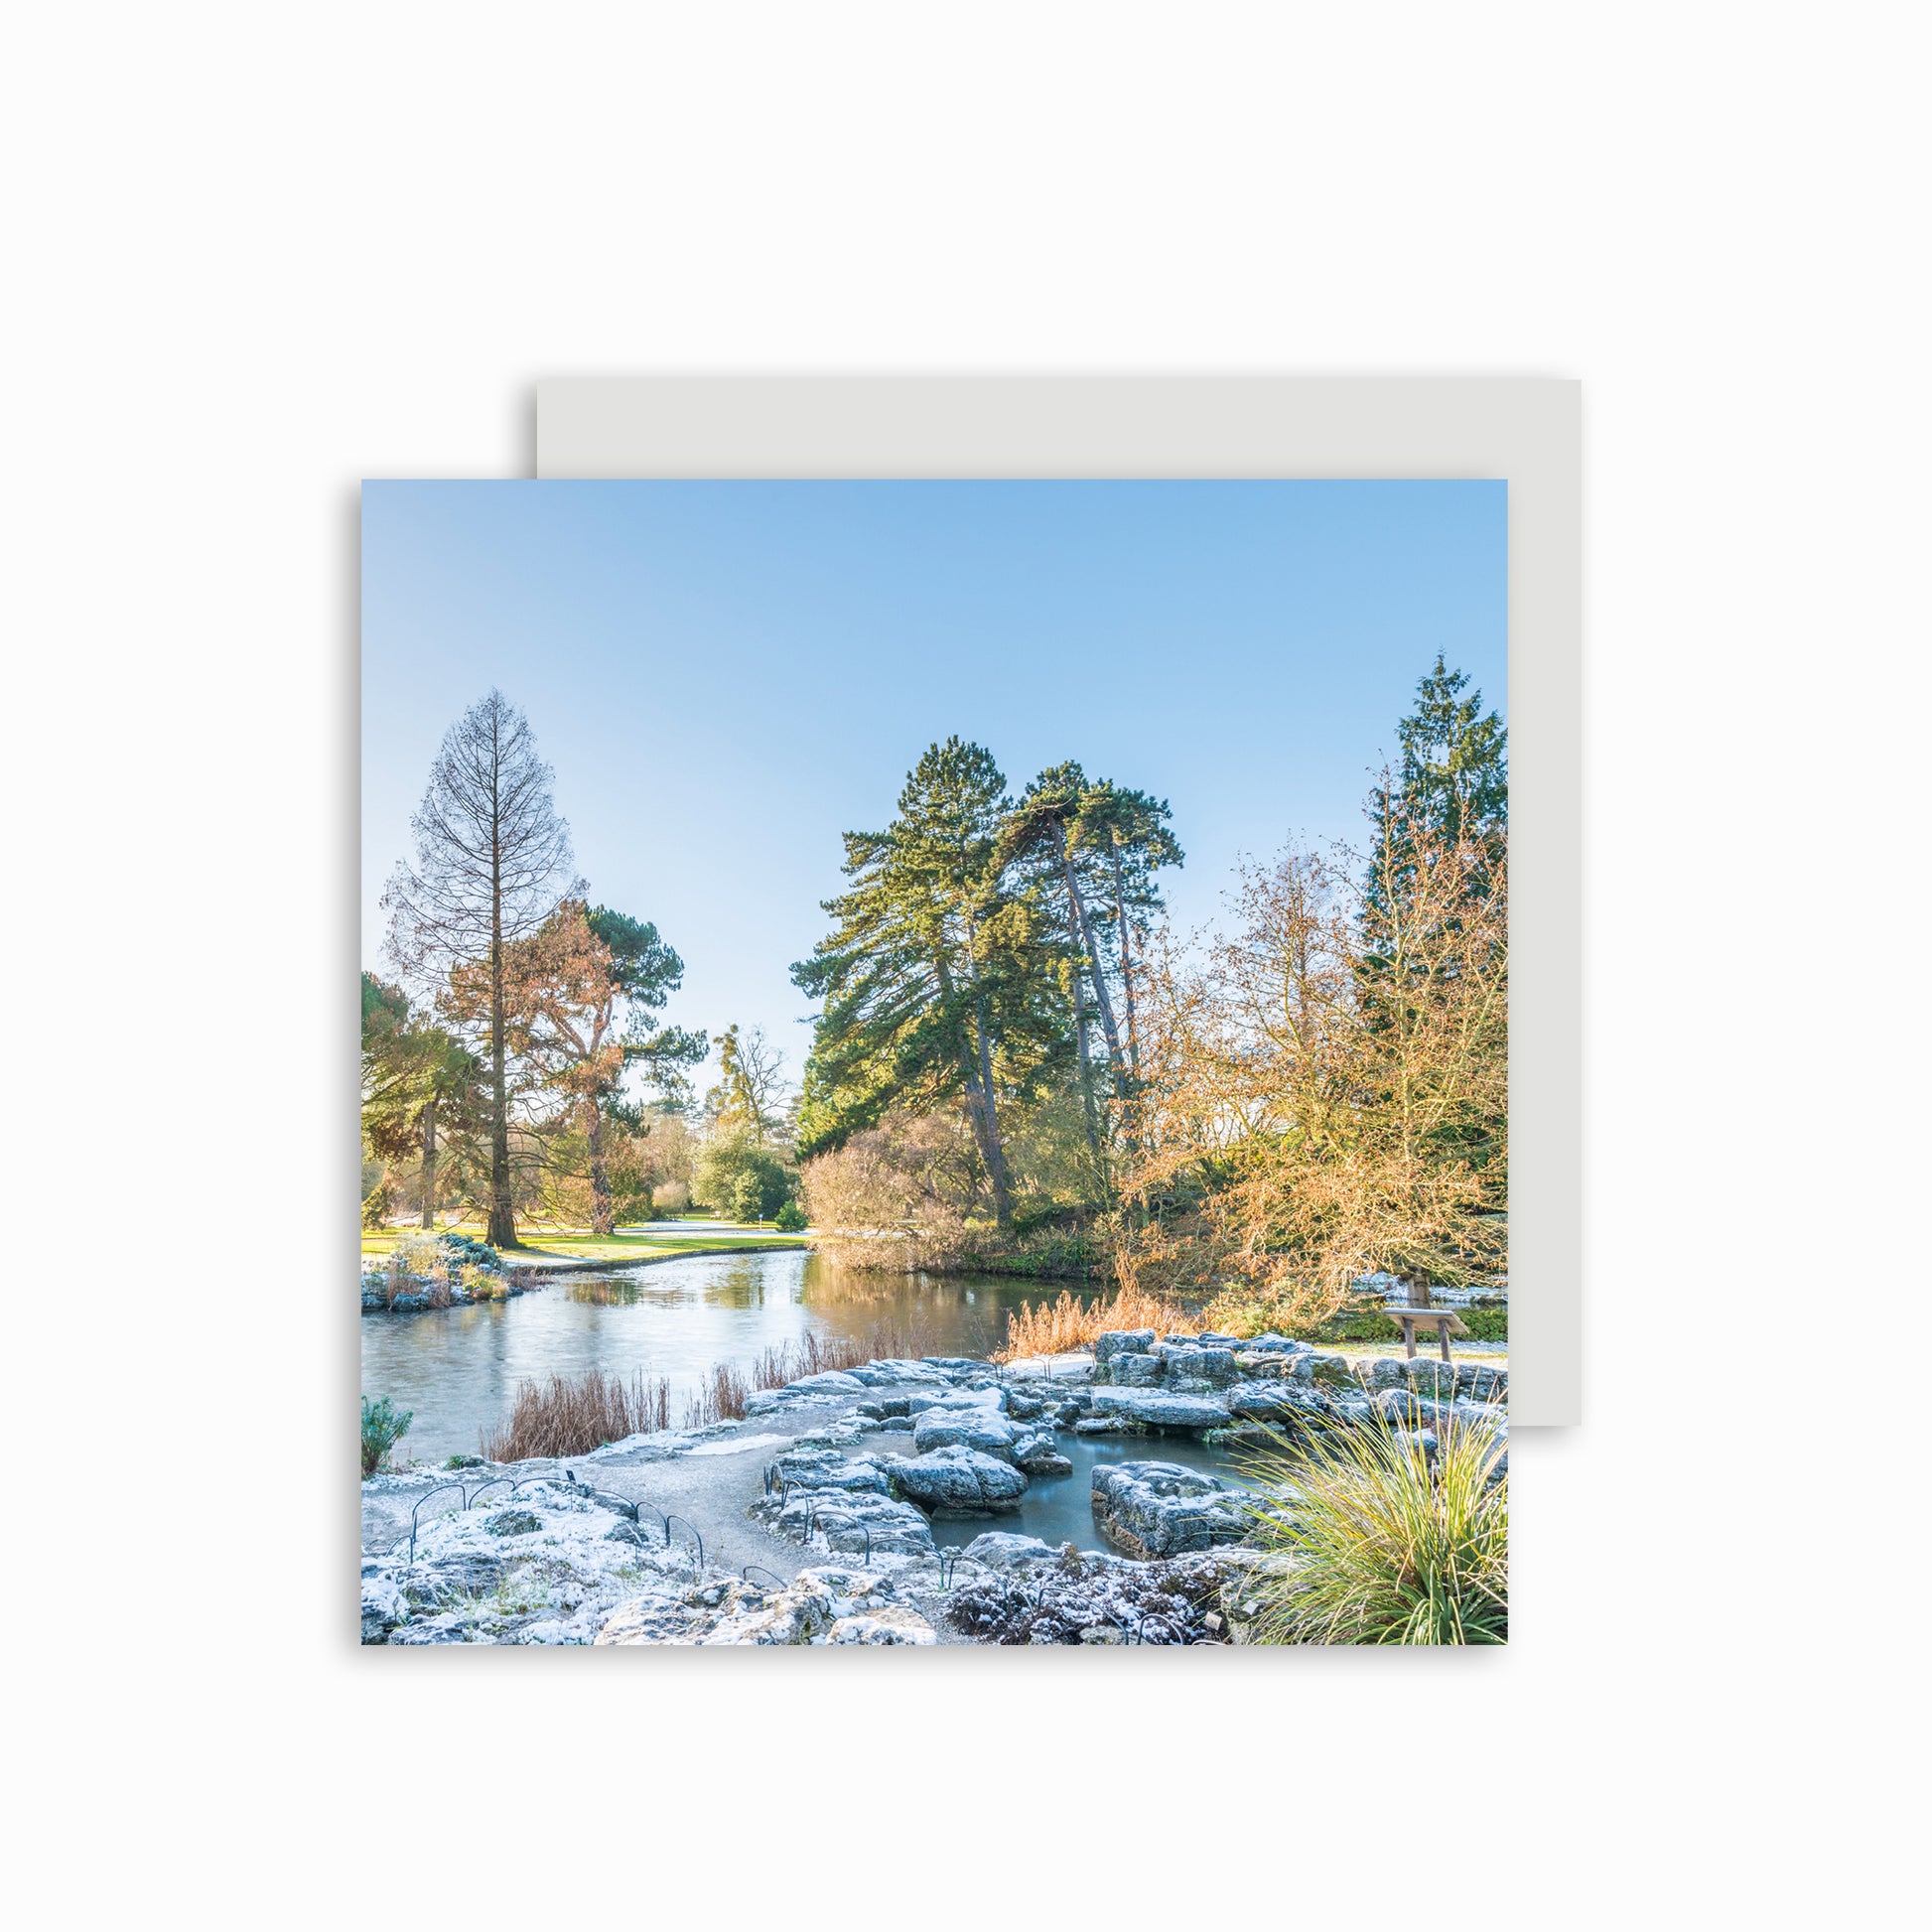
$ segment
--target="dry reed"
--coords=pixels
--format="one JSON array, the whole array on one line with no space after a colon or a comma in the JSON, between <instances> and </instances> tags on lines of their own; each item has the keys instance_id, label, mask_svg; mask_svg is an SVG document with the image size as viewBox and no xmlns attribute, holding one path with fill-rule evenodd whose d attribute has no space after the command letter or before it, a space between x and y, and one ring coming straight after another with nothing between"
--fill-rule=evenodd
<instances>
[{"instance_id":1,"label":"dry reed","mask_svg":"<svg viewBox=\"0 0 1932 1932\"><path fill-rule=\"evenodd\" d=\"M774 1346L767 1346L752 1365L751 1388L762 1390L781 1387L803 1375L849 1370L873 1360L916 1358L923 1350L928 1339L918 1327L901 1328L896 1320L881 1319L862 1335L837 1336L814 1333Z\"/></svg>"},{"instance_id":2,"label":"dry reed","mask_svg":"<svg viewBox=\"0 0 1932 1932\"><path fill-rule=\"evenodd\" d=\"M539 1456L580 1455L634 1435L654 1433L668 1429L668 1380L638 1371L630 1382L594 1370L575 1378L553 1375L543 1382L527 1381L520 1385L509 1421L493 1432L481 1433L481 1453L493 1462L511 1462Z\"/></svg>"},{"instance_id":3,"label":"dry reed","mask_svg":"<svg viewBox=\"0 0 1932 1932\"><path fill-rule=\"evenodd\" d=\"M1067 1353L1089 1348L1101 1332L1120 1329L1152 1329L1159 1333L1200 1333L1200 1317L1172 1303L1127 1287L1084 1304L1064 1290L1055 1302L1025 1303L1009 1316L1007 1345L993 1356L996 1361L1008 1362L1027 1357Z\"/></svg>"},{"instance_id":4,"label":"dry reed","mask_svg":"<svg viewBox=\"0 0 1932 1932\"><path fill-rule=\"evenodd\" d=\"M726 1421L743 1420L750 1387L742 1371L732 1361L713 1364L700 1388L686 1399L681 1427L688 1429L700 1428Z\"/></svg>"},{"instance_id":5,"label":"dry reed","mask_svg":"<svg viewBox=\"0 0 1932 1932\"><path fill-rule=\"evenodd\" d=\"M594 1370L575 1379L559 1376L520 1385L509 1422L481 1436L482 1453L491 1461L513 1461L535 1456L579 1455L629 1436L670 1430L668 1378L636 1375L630 1384ZM918 1327L901 1328L896 1320L881 1320L866 1335L830 1336L814 1333L765 1348L748 1370L731 1361L714 1363L685 1403L679 1427L691 1429L744 1418L750 1393L782 1387L801 1376L853 1368L872 1360L916 1357L927 1341Z\"/></svg>"}]
</instances>

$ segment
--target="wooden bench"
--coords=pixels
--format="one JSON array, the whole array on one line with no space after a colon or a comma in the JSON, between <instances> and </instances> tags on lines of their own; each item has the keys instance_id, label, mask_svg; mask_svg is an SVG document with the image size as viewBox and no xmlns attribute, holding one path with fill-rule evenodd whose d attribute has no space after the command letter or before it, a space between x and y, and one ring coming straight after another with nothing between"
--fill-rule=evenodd
<instances>
[{"instance_id":1,"label":"wooden bench","mask_svg":"<svg viewBox=\"0 0 1932 1932\"><path fill-rule=\"evenodd\" d=\"M1441 1350L1442 1358L1446 1363L1451 1360L1449 1338L1451 1334L1467 1335L1469 1330L1451 1309L1423 1309L1395 1306L1380 1311L1401 1323L1407 1358L1416 1357L1416 1330L1418 1326L1434 1325Z\"/></svg>"}]
</instances>

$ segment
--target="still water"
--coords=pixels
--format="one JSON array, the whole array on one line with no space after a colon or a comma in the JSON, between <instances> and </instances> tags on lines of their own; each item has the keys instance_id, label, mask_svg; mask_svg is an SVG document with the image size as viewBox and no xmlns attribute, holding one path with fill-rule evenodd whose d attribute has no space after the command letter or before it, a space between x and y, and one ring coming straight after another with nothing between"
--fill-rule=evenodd
<instances>
[{"instance_id":1,"label":"still water","mask_svg":"<svg viewBox=\"0 0 1932 1932\"><path fill-rule=\"evenodd\" d=\"M637 1371L669 1378L672 1424L712 1362L729 1359L747 1363L765 1349L812 1333L874 1341L873 1354L984 1355L1005 1341L1008 1311L1060 1289L997 1278L853 1275L801 1251L682 1259L609 1275L574 1275L507 1302L412 1314L362 1315L362 1392L415 1412L403 1452L422 1460L478 1450L480 1434L506 1419L521 1381L595 1369L628 1378ZM1084 1464L1068 1487L1083 1487Z\"/></svg>"},{"instance_id":2,"label":"still water","mask_svg":"<svg viewBox=\"0 0 1932 1932\"><path fill-rule=\"evenodd\" d=\"M986 1531L1007 1531L1037 1537L1053 1546L1070 1540L1080 1549L1102 1547L1092 1516L1091 1471L1096 1462L1157 1459L1238 1480L1241 1472L1225 1451L1178 1436L1078 1436L1062 1430L1055 1447L1074 1465L1069 1476L1031 1479L1018 1511L995 1518L967 1519L933 1518L931 1526L934 1542L943 1547L964 1547ZM909 1453L906 1437L870 1439L855 1453L864 1453L881 1444L888 1452Z\"/></svg>"}]
</instances>

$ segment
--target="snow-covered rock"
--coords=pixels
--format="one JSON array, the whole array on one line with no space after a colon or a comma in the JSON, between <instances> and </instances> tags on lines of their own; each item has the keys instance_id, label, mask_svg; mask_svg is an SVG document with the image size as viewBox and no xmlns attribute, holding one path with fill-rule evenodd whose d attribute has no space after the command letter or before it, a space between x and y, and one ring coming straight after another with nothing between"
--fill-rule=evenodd
<instances>
[{"instance_id":1,"label":"snow-covered rock","mask_svg":"<svg viewBox=\"0 0 1932 1932\"><path fill-rule=\"evenodd\" d=\"M1014 1509L1029 1485L1027 1475L1006 1461L965 1446L950 1446L913 1457L888 1461L885 1466L898 1492L936 1514L970 1515Z\"/></svg>"},{"instance_id":2,"label":"snow-covered rock","mask_svg":"<svg viewBox=\"0 0 1932 1932\"><path fill-rule=\"evenodd\" d=\"M1058 1562L1060 1552L1040 1539L1011 1532L983 1532L965 1546L962 1556L995 1570L1004 1571L1033 1564Z\"/></svg>"},{"instance_id":3,"label":"snow-covered rock","mask_svg":"<svg viewBox=\"0 0 1932 1932\"><path fill-rule=\"evenodd\" d=\"M816 1490L831 1489L872 1492L885 1496L890 1487L886 1472L879 1463L865 1457L846 1457L833 1449L804 1449L780 1454L770 1466L773 1473L785 1486Z\"/></svg>"},{"instance_id":4,"label":"snow-covered rock","mask_svg":"<svg viewBox=\"0 0 1932 1932\"><path fill-rule=\"evenodd\" d=\"M931 1625L919 1612L908 1605L888 1604L833 1619L826 1640L833 1645L858 1644L932 1645L938 1640Z\"/></svg>"},{"instance_id":5,"label":"snow-covered rock","mask_svg":"<svg viewBox=\"0 0 1932 1932\"><path fill-rule=\"evenodd\" d=\"M1095 1522L1105 1537L1132 1556L1143 1559L1168 1556L1184 1549L1238 1540L1250 1526L1237 1504L1242 1493L1233 1483L1177 1464L1156 1461L1097 1463L1092 1470L1092 1506Z\"/></svg>"},{"instance_id":6,"label":"snow-covered rock","mask_svg":"<svg viewBox=\"0 0 1932 1932\"><path fill-rule=\"evenodd\" d=\"M1167 1385L1183 1389L1204 1389L1225 1387L1237 1380L1239 1373L1232 1349L1191 1344L1177 1345L1162 1343L1157 1352L1165 1365Z\"/></svg>"},{"instance_id":7,"label":"snow-covered rock","mask_svg":"<svg viewBox=\"0 0 1932 1932\"><path fill-rule=\"evenodd\" d=\"M916 1556L932 1553L934 1545L926 1515L906 1501L863 1491L791 1488L756 1501L749 1514L774 1533L800 1545L820 1541L843 1554Z\"/></svg>"},{"instance_id":8,"label":"snow-covered rock","mask_svg":"<svg viewBox=\"0 0 1932 1932\"><path fill-rule=\"evenodd\" d=\"M387 1552L363 1559L363 1641L401 1644L480 1643L587 1643L617 1603L646 1587L661 1602L666 1628L683 1631L707 1606L685 1600L703 1583L693 1554L683 1546L653 1548L621 1509L560 1478L520 1488L512 1507L464 1509L456 1492L432 1502L418 1524L413 1559L405 1537Z\"/></svg>"},{"instance_id":9,"label":"snow-covered rock","mask_svg":"<svg viewBox=\"0 0 1932 1932\"><path fill-rule=\"evenodd\" d=\"M1096 1417L1128 1421L1146 1427L1191 1431L1227 1427L1232 1417L1224 1404L1203 1395L1171 1393L1161 1390L1099 1388L1094 1391L1093 1404Z\"/></svg>"},{"instance_id":10,"label":"snow-covered rock","mask_svg":"<svg viewBox=\"0 0 1932 1932\"><path fill-rule=\"evenodd\" d=\"M929 1408L914 1419L913 1444L918 1453L953 1446L962 1446L1008 1461L1013 1460L1017 1433L1014 1425L991 1405Z\"/></svg>"},{"instance_id":11,"label":"snow-covered rock","mask_svg":"<svg viewBox=\"0 0 1932 1932\"><path fill-rule=\"evenodd\" d=\"M814 1395L863 1396L869 1384L852 1374L842 1371L824 1371L797 1378L788 1385L788 1392L794 1395Z\"/></svg>"},{"instance_id":12,"label":"snow-covered rock","mask_svg":"<svg viewBox=\"0 0 1932 1932\"><path fill-rule=\"evenodd\" d=\"M1106 1331L1097 1336L1093 1350L1094 1374L1096 1382L1112 1379L1108 1371L1114 1357L1122 1353L1150 1353L1157 1338L1152 1329Z\"/></svg>"},{"instance_id":13,"label":"snow-covered rock","mask_svg":"<svg viewBox=\"0 0 1932 1932\"><path fill-rule=\"evenodd\" d=\"M1058 1452L1053 1432L1049 1429L1024 1432L1016 1441L1011 1451L1014 1462L1031 1477L1061 1477L1072 1474L1071 1461Z\"/></svg>"}]
</instances>

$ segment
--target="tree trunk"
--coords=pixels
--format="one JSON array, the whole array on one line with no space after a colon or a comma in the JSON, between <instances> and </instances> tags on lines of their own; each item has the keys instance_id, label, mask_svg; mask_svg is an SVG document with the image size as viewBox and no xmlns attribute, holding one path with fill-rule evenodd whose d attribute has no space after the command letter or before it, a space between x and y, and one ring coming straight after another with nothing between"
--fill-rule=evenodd
<instances>
[{"instance_id":1,"label":"tree trunk","mask_svg":"<svg viewBox=\"0 0 1932 1932\"><path fill-rule=\"evenodd\" d=\"M1138 1080L1139 1062L1129 926L1124 899L1124 882L1119 846L1115 843L1112 854L1116 894L1116 910L1126 1011L1129 1061L1133 1075Z\"/></svg>"},{"instance_id":2,"label":"tree trunk","mask_svg":"<svg viewBox=\"0 0 1932 1932\"><path fill-rule=\"evenodd\" d=\"M1124 1111L1123 1132L1131 1157L1138 1161L1142 1152L1141 1123L1139 1112L1139 1058L1131 949L1131 933L1125 903L1123 871L1119 843L1117 837L1112 847L1112 861L1116 894L1116 913L1126 1013L1129 1064L1127 1105ZM1138 1210L1139 1225L1146 1226L1145 1204Z\"/></svg>"},{"instance_id":3,"label":"tree trunk","mask_svg":"<svg viewBox=\"0 0 1932 1932\"><path fill-rule=\"evenodd\" d=\"M613 1207L604 1155L601 1106L593 1095L587 1102L589 1120L587 1137L590 1160L592 1187L592 1233L609 1238L613 1231Z\"/></svg>"},{"instance_id":4,"label":"tree trunk","mask_svg":"<svg viewBox=\"0 0 1932 1932\"><path fill-rule=\"evenodd\" d=\"M1088 1035L1088 1027L1082 979L1077 971L1073 979L1073 988L1078 1065L1086 1132L1097 1173L1101 1163L1101 1155Z\"/></svg>"},{"instance_id":5,"label":"tree trunk","mask_svg":"<svg viewBox=\"0 0 1932 1932\"><path fill-rule=\"evenodd\" d=\"M976 995L976 1005L981 1100L991 1158L990 1171L994 1191L997 1222L1002 1230L1010 1232L1012 1228L1011 1184L1000 1136L993 1087L987 1009L983 996Z\"/></svg>"},{"instance_id":6,"label":"tree trunk","mask_svg":"<svg viewBox=\"0 0 1932 1932\"><path fill-rule=\"evenodd\" d=\"M1064 827L1054 827L1064 881L1069 897L1076 933L1089 970L1096 1003L1109 1049L1111 1065L1117 1086L1124 1063L1119 1035L1104 978L1071 860Z\"/></svg>"},{"instance_id":7,"label":"tree trunk","mask_svg":"<svg viewBox=\"0 0 1932 1932\"><path fill-rule=\"evenodd\" d=\"M977 1053L972 1043L961 1040L961 1071L976 1137L993 1191L996 1219L1002 1231L1012 1231L1011 1185L1000 1137L993 1092L988 1019L984 997L974 991ZM935 963L943 997L951 1004L952 986L950 973L942 960ZM967 955L970 975L977 990L978 968L973 954L969 927Z\"/></svg>"},{"instance_id":8,"label":"tree trunk","mask_svg":"<svg viewBox=\"0 0 1932 1932\"><path fill-rule=\"evenodd\" d=\"M502 919L502 894L499 804L496 765L491 765L491 940L490 947L491 1140L490 1209L486 1237L492 1247L513 1249L518 1247L511 1196L508 1143Z\"/></svg>"},{"instance_id":9,"label":"tree trunk","mask_svg":"<svg viewBox=\"0 0 1932 1932\"><path fill-rule=\"evenodd\" d=\"M434 1229L437 1149L436 1142L436 1099L433 1094L424 1109L421 1177L421 1226L426 1232Z\"/></svg>"}]
</instances>

